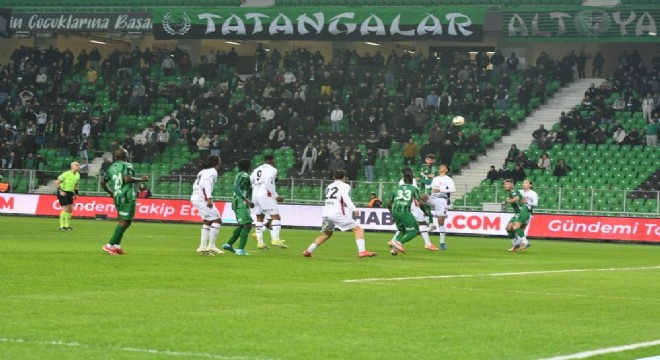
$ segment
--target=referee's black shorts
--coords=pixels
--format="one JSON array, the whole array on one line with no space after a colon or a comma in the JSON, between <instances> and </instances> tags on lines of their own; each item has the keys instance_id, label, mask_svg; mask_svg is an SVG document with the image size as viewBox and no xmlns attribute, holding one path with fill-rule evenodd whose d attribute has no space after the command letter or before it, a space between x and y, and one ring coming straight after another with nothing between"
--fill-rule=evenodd
<instances>
[{"instance_id":1,"label":"referee's black shorts","mask_svg":"<svg viewBox=\"0 0 660 360\"><path fill-rule=\"evenodd\" d=\"M73 200L74 192L64 192L67 194L63 197L58 189L57 193L57 196L60 206L66 206L71 205L73 204Z\"/></svg>"}]
</instances>

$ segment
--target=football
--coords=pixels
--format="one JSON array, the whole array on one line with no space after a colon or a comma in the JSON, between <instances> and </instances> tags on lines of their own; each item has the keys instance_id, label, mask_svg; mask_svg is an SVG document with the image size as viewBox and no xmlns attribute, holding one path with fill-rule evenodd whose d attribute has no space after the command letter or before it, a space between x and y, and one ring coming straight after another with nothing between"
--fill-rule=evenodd
<instances>
[{"instance_id":1,"label":"football","mask_svg":"<svg viewBox=\"0 0 660 360\"><path fill-rule=\"evenodd\" d=\"M452 124L456 126L461 126L463 125L465 121L464 117L460 116L455 116L452 120Z\"/></svg>"}]
</instances>

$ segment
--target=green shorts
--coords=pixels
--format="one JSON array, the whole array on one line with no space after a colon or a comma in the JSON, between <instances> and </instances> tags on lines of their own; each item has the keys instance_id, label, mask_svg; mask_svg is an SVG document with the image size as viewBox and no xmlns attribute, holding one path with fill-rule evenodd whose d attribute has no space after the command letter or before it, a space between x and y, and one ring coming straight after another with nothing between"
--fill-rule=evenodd
<instances>
[{"instance_id":1,"label":"green shorts","mask_svg":"<svg viewBox=\"0 0 660 360\"><path fill-rule=\"evenodd\" d=\"M238 225L242 225L251 224L253 221L251 214L250 209L246 207L236 207L238 208L234 208L234 211Z\"/></svg>"},{"instance_id":2,"label":"green shorts","mask_svg":"<svg viewBox=\"0 0 660 360\"><path fill-rule=\"evenodd\" d=\"M525 225L529 222L530 218L530 213L526 211L522 212L521 212L514 215L509 222L510 223L520 223L521 225Z\"/></svg>"},{"instance_id":3,"label":"green shorts","mask_svg":"<svg viewBox=\"0 0 660 360\"><path fill-rule=\"evenodd\" d=\"M411 212L393 212L392 215L395 221L396 226L398 231L405 233L411 231L419 231L419 225L417 220L416 220Z\"/></svg>"},{"instance_id":4,"label":"green shorts","mask_svg":"<svg viewBox=\"0 0 660 360\"><path fill-rule=\"evenodd\" d=\"M119 204L115 203L115 206L117 210L118 216L118 218L127 221L132 221L135 215L136 207L136 202L131 202Z\"/></svg>"}]
</instances>

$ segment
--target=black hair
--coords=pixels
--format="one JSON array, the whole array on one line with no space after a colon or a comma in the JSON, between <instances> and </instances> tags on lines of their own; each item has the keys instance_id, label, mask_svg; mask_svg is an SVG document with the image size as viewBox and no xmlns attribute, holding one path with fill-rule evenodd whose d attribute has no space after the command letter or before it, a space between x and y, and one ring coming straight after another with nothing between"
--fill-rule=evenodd
<instances>
[{"instance_id":1,"label":"black hair","mask_svg":"<svg viewBox=\"0 0 660 360\"><path fill-rule=\"evenodd\" d=\"M413 182L413 178L412 173L405 173L403 179L405 184L412 184Z\"/></svg>"},{"instance_id":2,"label":"black hair","mask_svg":"<svg viewBox=\"0 0 660 360\"><path fill-rule=\"evenodd\" d=\"M342 179L344 179L346 176L346 174L345 170L341 169L337 170L336 169L333 173L333 178L337 180Z\"/></svg>"},{"instance_id":3,"label":"black hair","mask_svg":"<svg viewBox=\"0 0 660 360\"><path fill-rule=\"evenodd\" d=\"M270 155L265 155L264 158L264 162L270 162L274 161L274 156L269 154Z\"/></svg>"},{"instance_id":4,"label":"black hair","mask_svg":"<svg viewBox=\"0 0 660 360\"><path fill-rule=\"evenodd\" d=\"M404 177L407 174L412 174L412 169L409 167L405 167L407 168L402 169L402 173Z\"/></svg>"},{"instance_id":5,"label":"black hair","mask_svg":"<svg viewBox=\"0 0 660 360\"><path fill-rule=\"evenodd\" d=\"M238 165L239 170L245 172L249 172L251 165L251 160L247 159L243 159L239 160L237 165Z\"/></svg>"},{"instance_id":6,"label":"black hair","mask_svg":"<svg viewBox=\"0 0 660 360\"><path fill-rule=\"evenodd\" d=\"M220 160L219 156L215 155L212 155L207 158L206 168L213 168L219 165L220 164Z\"/></svg>"}]
</instances>

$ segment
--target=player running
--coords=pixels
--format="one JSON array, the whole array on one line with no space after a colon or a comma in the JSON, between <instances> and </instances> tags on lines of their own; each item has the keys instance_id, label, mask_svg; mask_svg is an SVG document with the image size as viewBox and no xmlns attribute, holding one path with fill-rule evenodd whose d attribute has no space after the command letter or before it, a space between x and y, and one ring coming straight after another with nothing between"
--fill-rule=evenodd
<instances>
[{"instance_id":1,"label":"player running","mask_svg":"<svg viewBox=\"0 0 660 360\"><path fill-rule=\"evenodd\" d=\"M70 165L70 170L63 173L57 178L55 185L57 189L57 198L61 206L60 219L60 231L73 230L73 229L70 225L70 221L72 217L73 205L74 201L77 200L80 177L79 169L81 165L77 162L72 162Z\"/></svg>"},{"instance_id":2,"label":"player running","mask_svg":"<svg viewBox=\"0 0 660 360\"><path fill-rule=\"evenodd\" d=\"M438 222L440 234L440 247L444 252L447 248L445 242L445 221L450 204L450 194L456 191L455 184L452 178L447 175L449 170L446 164L442 164L439 168L439 175L434 178L431 184L432 191L430 201L431 206L434 208Z\"/></svg>"},{"instance_id":3,"label":"player running","mask_svg":"<svg viewBox=\"0 0 660 360\"><path fill-rule=\"evenodd\" d=\"M524 250L525 245L521 245L521 242L517 239L524 237L524 226L529 222L530 215L528 207L524 205L522 193L518 190L514 189L514 179L507 179L502 183L507 196L507 198L503 204L506 205L507 203L511 205L515 214L507 224L506 229L509 239L511 239L513 246L508 250L511 252L516 252L519 248Z\"/></svg>"},{"instance_id":4,"label":"player running","mask_svg":"<svg viewBox=\"0 0 660 360\"><path fill-rule=\"evenodd\" d=\"M387 243L391 248L391 255L395 256L400 252L405 253L404 244L417 236L420 232L418 221L413 215L411 211L414 203L423 203L421 195L418 188L413 185L413 174L410 172L404 174L404 184L397 187L392 193L389 199L388 206L396 225L398 232L397 238Z\"/></svg>"},{"instance_id":5,"label":"player running","mask_svg":"<svg viewBox=\"0 0 660 360\"><path fill-rule=\"evenodd\" d=\"M250 199L252 196L252 187L248 172L250 171L251 163L250 159L243 159L238 162L238 167L240 171L235 178L233 191L232 208L236 216L238 225L227 243L223 245L223 249L233 252L237 255L249 255L245 250L245 248L252 224L253 220L250 212L254 205ZM233 245L240 236L240 241L238 247L234 249Z\"/></svg>"},{"instance_id":6,"label":"player running","mask_svg":"<svg viewBox=\"0 0 660 360\"><path fill-rule=\"evenodd\" d=\"M194 208L198 211L203 223L201 233L200 247L196 250L198 254L212 256L216 254L223 254L224 252L216 247L216 240L222 224L221 215L213 202L213 190L218 176L217 171L221 168L220 157L213 155L208 157L207 162L204 169L199 172L193 185L193 191L190 200Z\"/></svg>"},{"instance_id":7,"label":"player running","mask_svg":"<svg viewBox=\"0 0 660 360\"><path fill-rule=\"evenodd\" d=\"M439 251L438 247L432 244L429 234L430 228L427 219L429 216L431 211L429 206L425 203L421 203L417 201L413 201L411 208L411 212L418 223L420 234L423 239L425 244L424 248L430 251ZM412 171L409 167L403 170L403 175L410 174L412 177ZM428 195L422 193L422 199L427 202L428 199ZM414 187L418 187L417 181L413 177L412 184ZM398 229L391 240L395 240L399 234ZM404 185L405 183L404 178L399 180L399 185ZM431 221L433 221L431 216Z\"/></svg>"},{"instance_id":8,"label":"player running","mask_svg":"<svg viewBox=\"0 0 660 360\"><path fill-rule=\"evenodd\" d=\"M271 154L264 157L264 164L254 169L250 177L253 188L252 202L254 203L254 209L257 219L255 224L258 244L259 249L267 248L263 241L264 225L264 219L265 215L270 215L272 219L271 222L271 245L286 249L285 241L280 239L281 223L281 219L279 213L278 203L282 202L284 198L277 193L275 183L277 176L277 170L274 166L274 158Z\"/></svg>"},{"instance_id":9,"label":"player running","mask_svg":"<svg viewBox=\"0 0 660 360\"><path fill-rule=\"evenodd\" d=\"M344 170L336 170L333 174L334 181L326 187L326 197L325 204L322 211L322 230L323 234L317 237L314 241L302 254L306 257L312 257L314 250L334 235L335 227L342 231L352 230L354 234L356 243L358 248L358 255L360 258L377 256L377 253L366 250L364 235L364 230L355 222L350 213L359 214L355 206L350 197L350 185L345 182L346 178L346 174Z\"/></svg>"},{"instance_id":10,"label":"player running","mask_svg":"<svg viewBox=\"0 0 660 360\"><path fill-rule=\"evenodd\" d=\"M538 206L539 202L539 198L537 193L532 189L532 184L529 179L524 180L522 185L523 191L522 190L523 200L525 205L529 211L530 217L529 221L527 222L526 227L529 226L533 217L533 209ZM523 230L523 236L518 239L521 242L520 251L523 251L531 246Z\"/></svg>"},{"instance_id":11,"label":"player running","mask_svg":"<svg viewBox=\"0 0 660 360\"><path fill-rule=\"evenodd\" d=\"M105 175L100 182L102 187L112 198L118 214L118 224L115 229L114 233L110 240L102 249L110 255L124 255L125 253L120 245L125 232L130 226L134 217L136 208L136 195L134 187L134 183L145 182L149 179L146 175L139 178L134 177L135 173L132 164L128 163L129 156L127 150L120 148L114 151L114 162L108 169Z\"/></svg>"}]
</instances>

